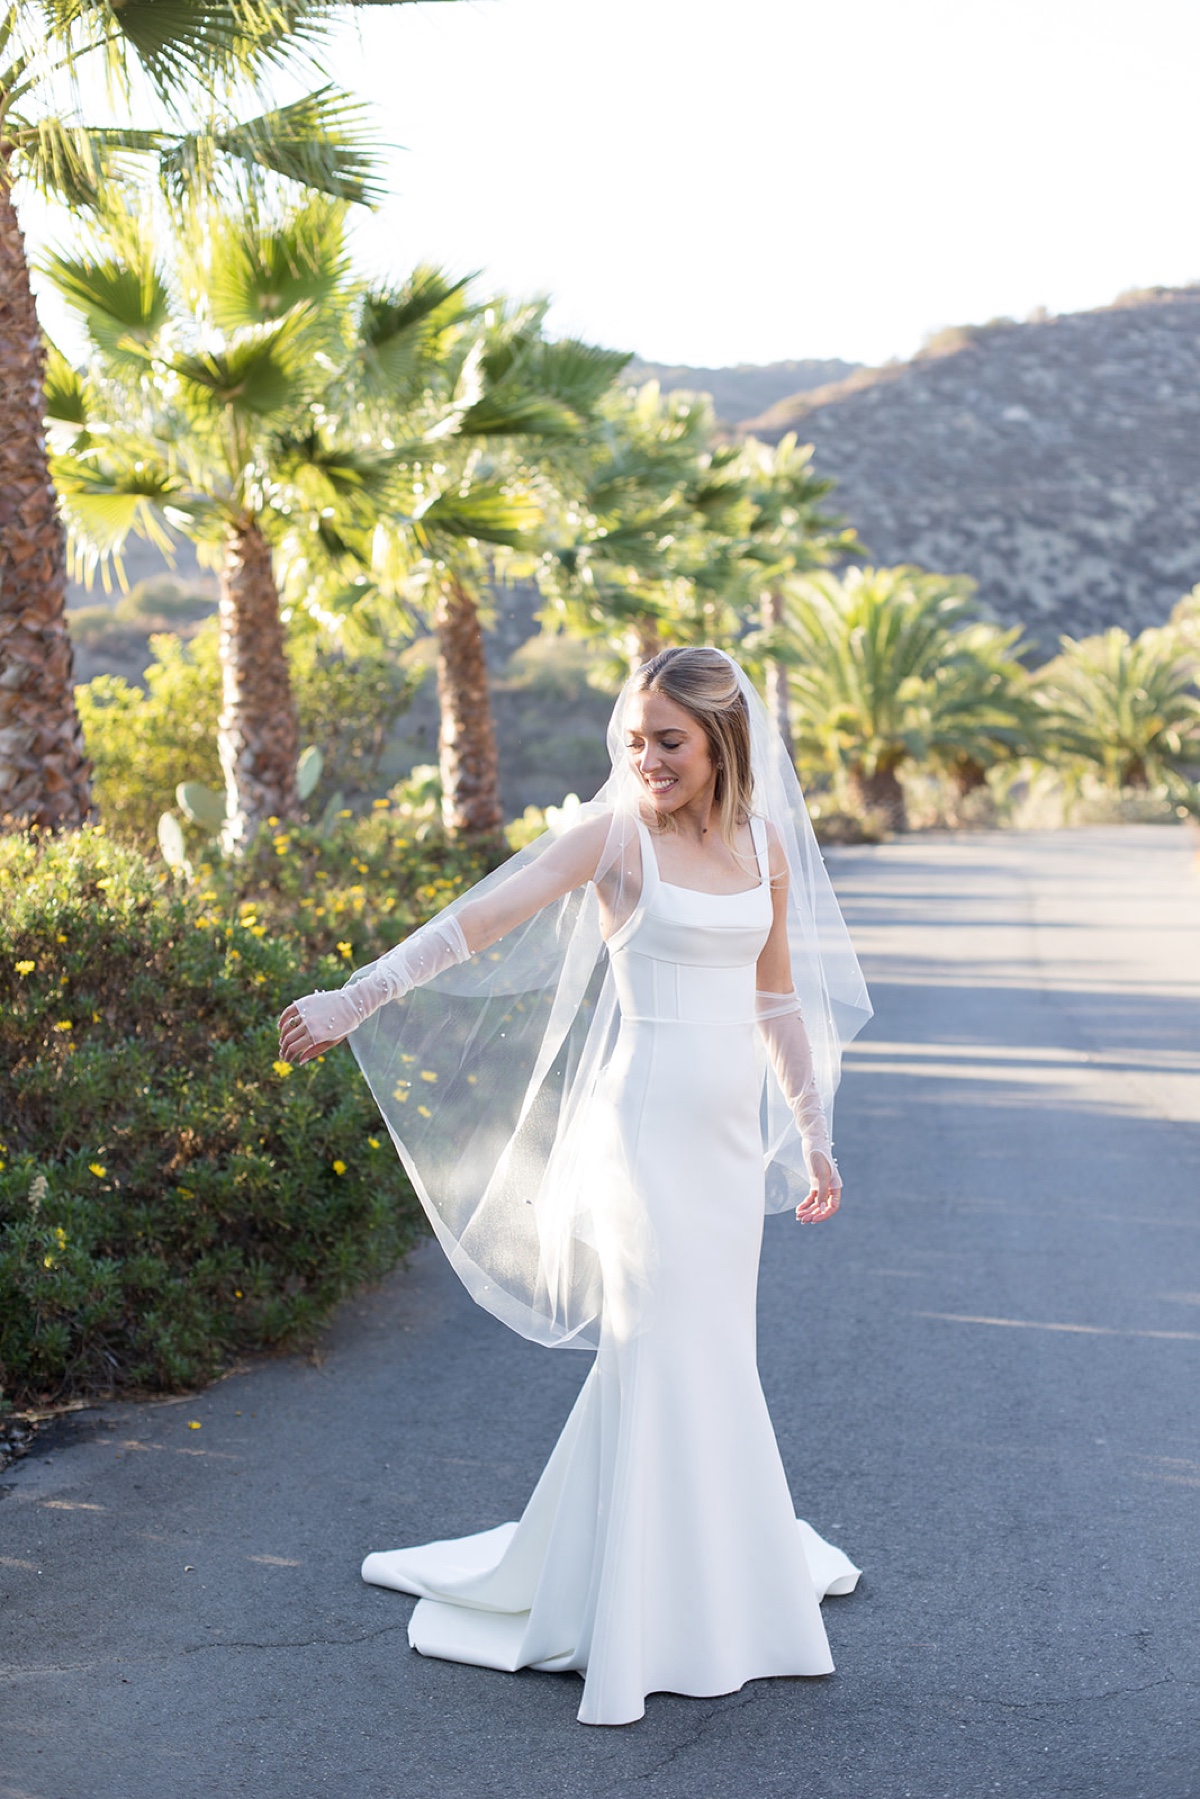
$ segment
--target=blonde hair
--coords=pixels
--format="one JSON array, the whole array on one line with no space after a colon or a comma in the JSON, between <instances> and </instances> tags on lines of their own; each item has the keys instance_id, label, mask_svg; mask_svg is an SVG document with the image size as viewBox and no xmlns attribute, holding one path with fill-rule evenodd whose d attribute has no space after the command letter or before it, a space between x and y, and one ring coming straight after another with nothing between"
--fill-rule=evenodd
<instances>
[{"instance_id":1,"label":"blonde hair","mask_svg":"<svg viewBox=\"0 0 1200 1799\"><path fill-rule=\"evenodd\" d=\"M733 853L738 855L737 828L748 820L752 806L751 740L749 715L733 663L725 654L710 647L678 647L665 649L635 672L634 693L659 693L683 708L704 730L716 772L715 797L720 835Z\"/></svg>"}]
</instances>

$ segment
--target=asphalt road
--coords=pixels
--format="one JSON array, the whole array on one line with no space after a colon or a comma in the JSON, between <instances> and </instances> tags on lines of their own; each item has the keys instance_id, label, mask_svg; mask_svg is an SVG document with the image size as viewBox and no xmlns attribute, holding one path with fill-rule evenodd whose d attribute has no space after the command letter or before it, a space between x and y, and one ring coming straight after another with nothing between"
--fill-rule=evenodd
<instances>
[{"instance_id":1,"label":"asphalt road","mask_svg":"<svg viewBox=\"0 0 1200 1799\"><path fill-rule=\"evenodd\" d=\"M849 1194L838 1221L810 1229L769 1221L761 1290L761 1369L799 1510L866 1568L858 1593L825 1607L838 1673L825 1681L762 1681L718 1702L656 1696L641 1723L615 1731L578 1726L576 1676L504 1675L420 1659L404 1640L410 1600L358 1581L363 1551L479 1529L517 1515L565 1417L587 1358L529 1347L472 1307L432 1250L343 1311L315 1357L262 1363L193 1399L85 1413L2 1477L0 1795L13 1799L625 1799L1194 1799L1200 1788L1200 877L1184 832L1142 827L1033 837L920 838L837 857L834 871L871 978L878 1017L850 1058L835 1131Z\"/></svg>"}]
</instances>

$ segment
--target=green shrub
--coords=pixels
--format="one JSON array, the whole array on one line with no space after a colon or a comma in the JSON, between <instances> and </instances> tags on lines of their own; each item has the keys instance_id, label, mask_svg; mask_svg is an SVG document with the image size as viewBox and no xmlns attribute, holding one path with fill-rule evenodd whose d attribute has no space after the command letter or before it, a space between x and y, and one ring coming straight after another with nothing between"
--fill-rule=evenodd
<instances>
[{"instance_id":1,"label":"green shrub","mask_svg":"<svg viewBox=\"0 0 1200 1799\"><path fill-rule=\"evenodd\" d=\"M168 633L151 637L153 661L145 671L143 688L114 675L101 675L74 690L86 743L94 768L94 797L106 826L113 835L147 847L153 846L159 816L176 805L175 786L191 778L219 788L224 784L217 752L216 729L220 703L220 680L215 622L188 643Z\"/></svg>"},{"instance_id":2,"label":"green shrub","mask_svg":"<svg viewBox=\"0 0 1200 1799\"><path fill-rule=\"evenodd\" d=\"M103 675L75 689L88 752L95 766L94 790L101 816L112 834L150 850L161 813L176 808L175 786L188 779L222 790L216 733L222 695L217 620L211 619L187 642L167 632L150 637L152 659L140 687L118 676ZM372 791L393 726L409 704L419 680L384 656L350 660L327 648L315 633L296 633L288 645L302 744L316 743L324 754L324 773L310 804L316 816L336 791L352 797Z\"/></svg>"},{"instance_id":3,"label":"green shrub","mask_svg":"<svg viewBox=\"0 0 1200 1799\"><path fill-rule=\"evenodd\" d=\"M240 867L207 867L190 893L138 853L92 828L64 838L0 838L0 1383L13 1403L119 1390L179 1388L210 1378L239 1353L296 1340L311 1331L344 1292L391 1267L421 1227L419 1207L347 1049L297 1069L277 1062L276 1016L296 994L340 982L348 965L377 953L449 898L472 864L434 845L414 855L399 818L384 808L321 839L315 831L276 832Z\"/></svg>"}]
</instances>

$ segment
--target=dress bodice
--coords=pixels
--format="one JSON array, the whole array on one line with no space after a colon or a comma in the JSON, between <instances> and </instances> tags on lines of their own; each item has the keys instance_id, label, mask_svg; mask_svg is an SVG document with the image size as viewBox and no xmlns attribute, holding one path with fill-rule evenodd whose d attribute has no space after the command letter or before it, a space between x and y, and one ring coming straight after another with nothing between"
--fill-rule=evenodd
<instances>
[{"instance_id":1,"label":"dress bodice","mask_svg":"<svg viewBox=\"0 0 1200 1799\"><path fill-rule=\"evenodd\" d=\"M772 906L765 826L760 818L750 819L759 875L758 885L740 892L719 894L682 887L661 880L651 834L639 819L643 886L639 903L631 916L609 940L608 948L623 1019L669 1023L747 1023L754 1020L755 966L772 927Z\"/></svg>"}]
</instances>

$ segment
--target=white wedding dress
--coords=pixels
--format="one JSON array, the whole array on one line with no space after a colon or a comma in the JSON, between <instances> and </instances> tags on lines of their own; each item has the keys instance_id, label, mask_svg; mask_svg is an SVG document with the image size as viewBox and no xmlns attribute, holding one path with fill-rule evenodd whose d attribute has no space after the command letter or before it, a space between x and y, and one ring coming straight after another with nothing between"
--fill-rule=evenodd
<instances>
[{"instance_id":1,"label":"white wedding dress","mask_svg":"<svg viewBox=\"0 0 1200 1799\"><path fill-rule=\"evenodd\" d=\"M644 880L638 908L607 944L622 1011L619 1036L595 1099L591 1128L607 1137L606 1169L616 1146L637 1198L621 1195L596 1243L605 1275L605 1309L596 1360L521 1520L462 1539L367 1555L365 1580L421 1596L408 1629L411 1644L426 1655L500 1669L578 1670L585 1678L580 1721L616 1725L640 1718L648 1692L715 1697L758 1677L827 1674L833 1666L818 1607L822 1596L852 1591L859 1573L846 1556L796 1517L756 1368L756 1285L764 1212L764 1164L759 1110L762 1070L754 1020L756 962L772 924L764 827L753 821L760 885L731 895L700 892L662 882L648 831L641 827Z\"/></svg>"}]
</instances>

